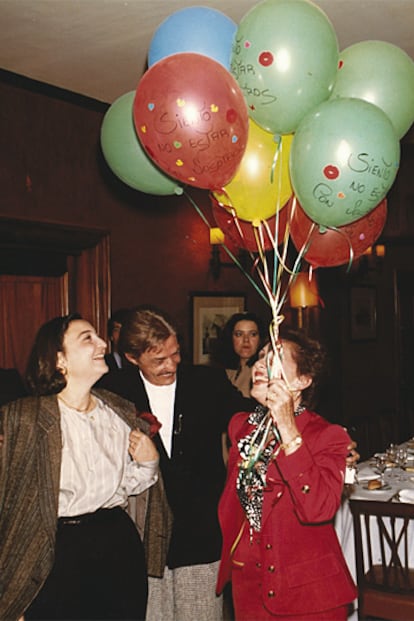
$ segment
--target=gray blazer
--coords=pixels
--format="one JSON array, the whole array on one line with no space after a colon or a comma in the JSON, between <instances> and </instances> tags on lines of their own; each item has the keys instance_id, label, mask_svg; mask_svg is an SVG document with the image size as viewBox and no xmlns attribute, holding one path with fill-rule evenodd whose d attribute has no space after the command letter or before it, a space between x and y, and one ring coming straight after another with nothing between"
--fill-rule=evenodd
<instances>
[{"instance_id":1,"label":"gray blazer","mask_svg":"<svg viewBox=\"0 0 414 621\"><path fill-rule=\"evenodd\" d=\"M41 589L51 569L54 559L54 549L57 521L62 442L59 410L56 395L39 397L27 397L3 406L0 416L0 433L4 434L3 446L0 453L0 621L14 621L19 619ZM105 390L95 390L95 394L105 402L132 428L139 426L147 432L146 423L137 422L135 406L128 401ZM145 491L141 496L145 507Z\"/></svg>"}]
</instances>

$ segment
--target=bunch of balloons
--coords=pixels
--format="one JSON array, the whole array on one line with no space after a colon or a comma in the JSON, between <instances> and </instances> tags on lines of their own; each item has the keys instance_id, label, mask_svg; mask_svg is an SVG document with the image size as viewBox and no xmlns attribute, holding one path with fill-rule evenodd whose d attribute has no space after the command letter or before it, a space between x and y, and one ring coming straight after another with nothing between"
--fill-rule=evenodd
<instances>
[{"instance_id":1,"label":"bunch of balloons","mask_svg":"<svg viewBox=\"0 0 414 621\"><path fill-rule=\"evenodd\" d=\"M230 56L237 25L220 11L204 7L192 7L175 12L162 23L153 36L148 54L148 69L141 78L133 97L125 95L113 103L104 118L101 133L101 144L106 161L114 173L133 188L155 194L178 193L186 185L213 190L223 188L234 176L242 160L248 138L248 112L242 91L229 70Z\"/></svg>"},{"instance_id":2,"label":"bunch of balloons","mask_svg":"<svg viewBox=\"0 0 414 621\"><path fill-rule=\"evenodd\" d=\"M148 53L148 68L133 91L122 96L110 106L102 124L101 143L106 161L115 174L134 189L153 194L181 194L187 185L210 190L213 220L225 233L227 242L263 257L268 250L275 250L290 237L299 255L314 267L348 264L363 253L380 235L386 220L386 196L398 172L400 153L399 141L414 121L414 61L401 49L384 41L362 41L340 52L335 31L326 14L310 0L264 0L247 12L238 25L220 11L202 6L187 7L170 15L155 31Z\"/></svg>"}]
</instances>

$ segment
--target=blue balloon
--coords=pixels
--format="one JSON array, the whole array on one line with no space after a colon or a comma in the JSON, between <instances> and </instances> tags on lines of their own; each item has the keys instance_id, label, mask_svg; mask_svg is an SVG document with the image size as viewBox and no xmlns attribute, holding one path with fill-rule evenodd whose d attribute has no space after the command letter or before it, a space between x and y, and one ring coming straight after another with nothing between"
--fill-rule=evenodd
<instances>
[{"instance_id":1,"label":"blue balloon","mask_svg":"<svg viewBox=\"0 0 414 621\"><path fill-rule=\"evenodd\" d=\"M155 63L164 58L173 54L187 52L197 53L207 56L223 65L229 71L233 39L238 26L227 16L215 9L200 6L185 8L174 13L164 20L155 32L150 44L148 55L148 66L151 67Z\"/></svg>"}]
</instances>

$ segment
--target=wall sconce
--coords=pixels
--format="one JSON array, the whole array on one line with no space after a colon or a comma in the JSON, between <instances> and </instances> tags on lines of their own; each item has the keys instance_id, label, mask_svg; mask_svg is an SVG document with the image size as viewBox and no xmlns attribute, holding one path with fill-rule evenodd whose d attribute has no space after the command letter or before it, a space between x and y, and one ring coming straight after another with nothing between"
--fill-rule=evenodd
<instances>
[{"instance_id":1,"label":"wall sconce","mask_svg":"<svg viewBox=\"0 0 414 621\"><path fill-rule=\"evenodd\" d=\"M373 271L381 272L383 265L383 261L385 257L386 253L386 246L383 244L377 244L367 248L363 254L359 257L358 266L358 271L360 276L364 276L368 272L375 272Z\"/></svg>"},{"instance_id":2,"label":"wall sconce","mask_svg":"<svg viewBox=\"0 0 414 621\"><path fill-rule=\"evenodd\" d=\"M225 241L225 237L223 232L220 228L216 227L212 227L210 230L210 234L211 254L209 263L210 271L212 275L214 280L218 280L222 268L234 268L238 266L233 262L226 262L221 260L220 250L221 246Z\"/></svg>"},{"instance_id":3,"label":"wall sconce","mask_svg":"<svg viewBox=\"0 0 414 621\"><path fill-rule=\"evenodd\" d=\"M381 244L378 244L368 247L363 254L363 256L373 257L380 258L384 258L386 253L386 249L385 245Z\"/></svg>"},{"instance_id":4,"label":"wall sconce","mask_svg":"<svg viewBox=\"0 0 414 621\"><path fill-rule=\"evenodd\" d=\"M296 278L289 287L289 304L292 309L296 309L297 313L297 328L304 329L304 315L305 309L315 308L319 307L320 300L317 282L315 273L313 275L311 281L307 272L301 272L297 274Z\"/></svg>"}]
</instances>

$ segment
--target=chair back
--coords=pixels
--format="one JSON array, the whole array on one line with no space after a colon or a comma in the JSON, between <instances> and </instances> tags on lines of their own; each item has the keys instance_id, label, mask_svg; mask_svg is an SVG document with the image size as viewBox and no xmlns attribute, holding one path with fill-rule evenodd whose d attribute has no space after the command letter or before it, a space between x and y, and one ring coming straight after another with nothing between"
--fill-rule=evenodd
<instances>
[{"instance_id":1,"label":"chair back","mask_svg":"<svg viewBox=\"0 0 414 621\"><path fill-rule=\"evenodd\" d=\"M395 621L412 621L414 617L414 566L410 567L410 558L414 559L414 551L410 550L414 545L414 505L396 502L369 501L350 499L350 506L353 517L357 576L359 595L359 618L364 619L367 615Z\"/></svg>"}]
</instances>

